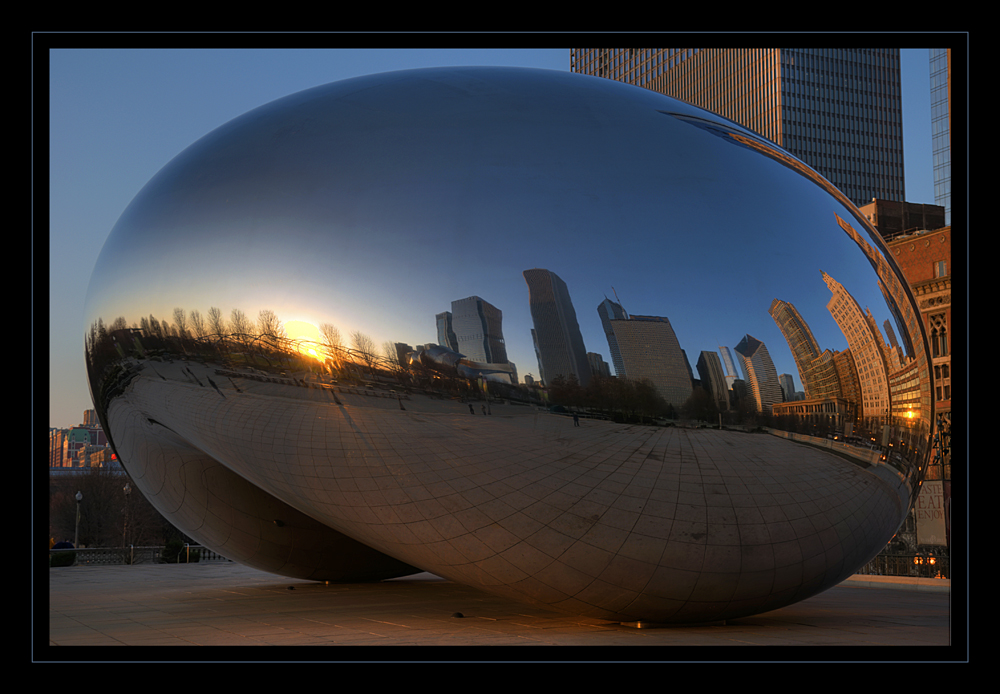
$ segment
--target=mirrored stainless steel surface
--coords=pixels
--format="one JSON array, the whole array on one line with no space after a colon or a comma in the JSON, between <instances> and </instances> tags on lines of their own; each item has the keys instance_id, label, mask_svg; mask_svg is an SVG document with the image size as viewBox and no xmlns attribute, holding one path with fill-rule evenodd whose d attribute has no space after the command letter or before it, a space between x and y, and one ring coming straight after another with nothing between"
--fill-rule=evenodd
<instances>
[{"instance_id":1,"label":"mirrored stainless steel surface","mask_svg":"<svg viewBox=\"0 0 1000 694\"><path fill-rule=\"evenodd\" d=\"M606 619L692 622L731 618L781 607L839 583L880 551L904 520L923 479L933 403L926 342L911 293L876 232L838 191L796 158L736 124L660 94L598 78L537 69L450 68L387 73L317 87L262 106L204 136L163 168L125 210L102 251L88 292L85 343L92 395L102 423L125 468L152 503L184 532L233 559L277 573L320 580L374 580L424 570L509 597Z\"/></svg>"}]
</instances>

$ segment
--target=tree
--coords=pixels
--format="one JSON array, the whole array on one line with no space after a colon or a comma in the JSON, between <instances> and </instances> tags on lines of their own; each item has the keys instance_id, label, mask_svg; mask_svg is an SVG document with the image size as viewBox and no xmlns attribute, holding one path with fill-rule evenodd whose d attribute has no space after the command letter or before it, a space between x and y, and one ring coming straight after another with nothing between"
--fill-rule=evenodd
<instances>
[{"instance_id":1,"label":"tree","mask_svg":"<svg viewBox=\"0 0 1000 694\"><path fill-rule=\"evenodd\" d=\"M191 311L190 317L192 333L196 339L205 337L207 335L205 322L200 313L196 309Z\"/></svg>"},{"instance_id":2,"label":"tree","mask_svg":"<svg viewBox=\"0 0 1000 694\"><path fill-rule=\"evenodd\" d=\"M323 323L320 327L323 342L334 368L338 370L342 367L344 350L340 333L336 327L328 323Z\"/></svg>"},{"instance_id":3,"label":"tree","mask_svg":"<svg viewBox=\"0 0 1000 694\"><path fill-rule=\"evenodd\" d=\"M184 309L178 307L173 310L173 315L177 330L178 336L181 340L186 340L188 337L187 322Z\"/></svg>"},{"instance_id":4,"label":"tree","mask_svg":"<svg viewBox=\"0 0 1000 694\"><path fill-rule=\"evenodd\" d=\"M374 340L366 334L359 331L355 331L351 333L352 346L354 354L359 357L373 375L377 361L377 349Z\"/></svg>"}]
</instances>

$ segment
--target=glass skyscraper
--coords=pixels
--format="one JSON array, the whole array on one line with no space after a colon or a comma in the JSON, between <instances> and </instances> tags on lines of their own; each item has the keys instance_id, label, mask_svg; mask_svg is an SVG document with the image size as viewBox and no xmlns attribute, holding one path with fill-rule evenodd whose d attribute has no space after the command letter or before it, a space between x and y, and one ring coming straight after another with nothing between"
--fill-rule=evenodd
<instances>
[{"instance_id":1,"label":"glass skyscraper","mask_svg":"<svg viewBox=\"0 0 1000 694\"><path fill-rule=\"evenodd\" d=\"M576 315L566 283L550 270L536 268L523 271L523 276L528 286L530 309L534 327L532 336L542 378L546 386L551 385L551 379L561 376L567 379L574 376L580 385L587 385L590 380L590 367Z\"/></svg>"},{"instance_id":2,"label":"glass skyscraper","mask_svg":"<svg viewBox=\"0 0 1000 694\"><path fill-rule=\"evenodd\" d=\"M692 394L692 383L690 366L680 346L674 330L666 317L633 315L628 319L614 319L610 320L624 366L625 377L632 380L648 379L663 398L670 404L676 407L682 406Z\"/></svg>"},{"instance_id":3,"label":"glass skyscraper","mask_svg":"<svg viewBox=\"0 0 1000 694\"><path fill-rule=\"evenodd\" d=\"M598 49L574 48L570 55L570 71L618 80L666 94L721 115L757 132L811 166L859 206L874 199L905 201L902 130L900 63L899 49L777 49Z\"/></svg>"},{"instance_id":4,"label":"glass skyscraper","mask_svg":"<svg viewBox=\"0 0 1000 694\"><path fill-rule=\"evenodd\" d=\"M622 320L628 317L622 306L606 298L598 307L598 311L607 340L616 374L619 378L626 375L620 350L611 323L612 320Z\"/></svg>"},{"instance_id":5,"label":"glass skyscraper","mask_svg":"<svg viewBox=\"0 0 1000 694\"><path fill-rule=\"evenodd\" d=\"M507 358L504 338L502 332L502 311L476 295L452 302L451 323L458 347L456 351L473 361L483 363L507 364Z\"/></svg>"},{"instance_id":6,"label":"glass skyscraper","mask_svg":"<svg viewBox=\"0 0 1000 694\"><path fill-rule=\"evenodd\" d=\"M945 225L950 226L951 222L951 164L950 111L950 49L930 49L931 124L935 197L935 202L945 208Z\"/></svg>"},{"instance_id":7,"label":"glass skyscraper","mask_svg":"<svg viewBox=\"0 0 1000 694\"><path fill-rule=\"evenodd\" d=\"M772 406L782 402L782 393L776 370L765 345L759 340L747 334L736 347L735 351L739 354L743 363L743 369L747 376L749 391L755 402L757 410L765 414L770 414Z\"/></svg>"}]
</instances>

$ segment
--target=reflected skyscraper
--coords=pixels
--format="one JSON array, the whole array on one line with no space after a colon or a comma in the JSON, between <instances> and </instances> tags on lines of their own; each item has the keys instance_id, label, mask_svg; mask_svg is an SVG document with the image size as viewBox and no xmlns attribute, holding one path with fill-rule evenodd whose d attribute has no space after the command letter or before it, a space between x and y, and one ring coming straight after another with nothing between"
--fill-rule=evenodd
<instances>
[{"instance_id":1,"label":"reflected skyscraper","mask_svg":"<svg viewBox=\"0 0 1000 694\"><path fill-rule=\"evenodd\" d=\"M697 362L697 369L703 387L710 392L720 410L729 410L729 387L726 381L721 361L717 353L709 351L702 351Z\"/></svg>"},{"instance_id":2,"label":"reflected skyscraper","mask_svg":"<svg viewBox=\"0 0 1000 694\"><path fill-rule=\"evenodd\" d=\"M613 365L617 376L622 377L626 376L620 351L610 321L627 319L627 315L622 306L606 298L597 308L608 343Z\"/></svg>"},{"instance_id":3,"label":"reflected skyscraper","mask_svg":"<svg viewBox=\"0 0 1000 694\"><path fill-rule=\"evenodd\" d=\"M784 396L785 401L789 402L795 399L795 394L793 377L789 374L781 374L779 377L779 383L781 386Z\"/></svg>"},{"instance_id":4,"label":"reflected skyscraper","mask_svg":"<svg viewBox=\"0 0 1000 694\"><path fill-rule=\"evenodd\" d=\"M859 304L842 285L823 271L822 276L832 294L827 307L848 343L858 376L861 393L861 417L882 421L889 415L889 385L885 358L886 346L869 311L862 311Z\"/></svg>"},{"instance_id":5,"label":"reflected skyscraper","mask_svg":"<svg viewBox=\"0 0 1000 694\"><path fill-rule=\"evenodd\" d=\"M721 355L724 368L726 382L728 387L732 390L734 382L740 378L740 374L735 360L730 349L725 346L720 346L719 351Z\"/></svg>"},{"instance_id":6,"label":"reflected skyscraper","mask_svg":"<svg viewBox=\"0 0 1000 694\"><path fill-rule=\"evenodd\" d=\"M734 350L740 355L743 365L743 369L747 377L747 385L759 411L765 414L770 414L772 405L782 402L782 394L775 367L763 342L747 334L740 342Z\"/></svg>"},{"instance_id":7,"label":"reflected skyscraper","mask_svg":"<svg viewBox=\"0 0 1000 694\"><path fill-rule=\"evenodd\" d=\"M586 385L590 379L590 368L578 322L566 283L550 270L536 268L523 271L523 276L528 286L530 307L534 328L532 335L539 362L540 373L545 384L550 386L551 380L559 376L566 378L574 375L580 385Z\"/></svg>"},{"instance_id":8,"label":"reflected skyscraper","mask_svg":"<svg viewBox=\"0 0 1000 694\"><path fill-rule=\"evenodd\" d=\"M684 404L692 392L691 372L669 320L665 317L632 315L628 320L610 320L622 356L626 377L632 380L648 379L667 402L676 407Z\"/></svg>"},{"instance_id":9,"label":"reflected skyscraper","mask_svg":"<svg viewBox=\"0 0 1000 694\"><path fill-rule=\"evenodd\" d=\"M795 361L806 399L842 397L831 350L822 351L808 325L793 305L775 298L768 311L783 334ZM790 392L788 397L789 401L794 394Z\"/></svg>"},{"instance_id":10,"label":"reflected skyscraper","mask_svg":"<svg viewBox=\"0 0 1000 694\"><path fill-rule=\"evenodd\" d=\"M470 360L481 363L507 364L506 348L502 332L502 311L476 295L464 299L452 301L452 324L457 341L458 348L454 350L464 355Z\"/></svg>"},{"instance_id":11,"label":"reflected skyscraper","mask_svg":"<svg viewBox=\"0 0 1000 694\"><path fill-rule=\"evenodd\" d=\"M629 83L680 99L730 119L762 135L810 165L858 205L872 199L905 200L902 138L900 49L861 48L851 49L816 48L812 49L776 48L740 49L659 48L616 49L570 48L570 70Z\"/></svg>"},{"instance_id":12,"label":"reflected skyscraper","mask_svg":"<svg viewBox=\"0 0 1000 694\"><path fill-rule=\"evenodd\" d=\"M451 312L446 311L436 315L437 335L438 344L442 345L455 352L459 352L457 337L453 328L453 316Z\"/></svg>"}]
</instances>

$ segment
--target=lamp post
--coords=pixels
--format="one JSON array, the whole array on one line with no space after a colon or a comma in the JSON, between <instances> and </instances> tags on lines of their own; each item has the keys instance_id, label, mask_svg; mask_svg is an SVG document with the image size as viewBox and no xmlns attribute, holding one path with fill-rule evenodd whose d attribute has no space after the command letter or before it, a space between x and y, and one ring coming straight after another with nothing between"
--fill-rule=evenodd
<instances>
[{"instance_id":1,"label":"lamp post","mask_svg":"<svg viewBox=\"0 0 1000 694\"><path fill-rule=\"evenodd\" d=\"M131 491L131 487L129 483L126 483L123 489L125 497L125 506L123 510L124 517L123 528L123 548L128 547L127 536L127 529L129 517L129 496ZM129 561L130 565L133 562Z\"/></svg>"},{"instance_id":2,"label":"lamp post","mask_svg":"<svg viewBox=\"0 0 1000 694\"><path fill-rule=\"evenodd\" d=\"M78 491L75 496L77 504L76 511L76 519L74 537L74 548L78 548L78 533L80 518L80 504L83 498L82 492Z\"/></svg>"}]
</instances>

